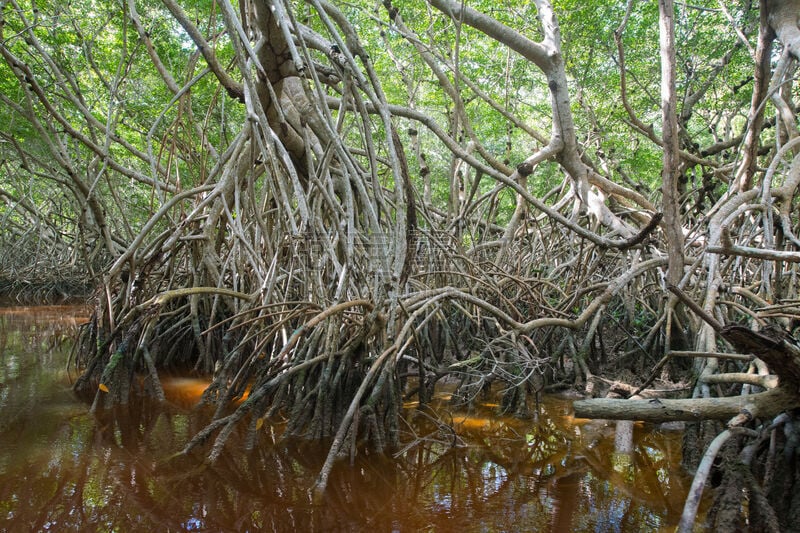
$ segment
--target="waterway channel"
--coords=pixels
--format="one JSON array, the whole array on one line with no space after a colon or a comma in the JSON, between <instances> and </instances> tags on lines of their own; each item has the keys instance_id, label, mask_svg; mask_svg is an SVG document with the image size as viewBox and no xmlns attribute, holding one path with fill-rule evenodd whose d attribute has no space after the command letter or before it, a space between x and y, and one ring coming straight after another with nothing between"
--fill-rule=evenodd
<instances>
[{"instance_id":1,"label":"waterway channel","mask_svg":"<svg viewBox=\"0 0 800 533\"><path fill-rule=\"evenodd\" d=\"M308 494L325 456L325 446L282 439L280 423L263 425L264 434L252 451L245 449L245 432L214 465L205 464L202 455L169 460L208 420L208 410L193 408L208 381L197 377L164 376L168 405L132 404L117 413L89 414L89 407L70 391L76 375L67 369L71 342L85 310L76 306L0 307L0 531L333 531L402 532L433 531L482 532L519 531L586 532L669 531L677 523L690 481L680 466L681 434L643 425L636 428L634 453L630 466L614 459L613 426L573 419L569 400L552 397L542 400L538 421L499 417L490 401L469 413L450 410L442 397L435 416L408 404L404 435L405 446L392 456L363 454L344 460L334 469L323 501L313 501Z\"/></svg>"}]
</instances>

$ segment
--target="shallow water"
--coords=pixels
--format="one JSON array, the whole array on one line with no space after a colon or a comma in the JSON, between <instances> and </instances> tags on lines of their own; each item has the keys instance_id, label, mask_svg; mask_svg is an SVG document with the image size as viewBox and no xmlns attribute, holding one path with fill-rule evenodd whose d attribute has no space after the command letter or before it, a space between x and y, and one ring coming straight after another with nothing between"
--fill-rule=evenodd
<instances>
[{"instance_id":1,"label":"shallow water","mask_svg":"<svg viewBox=\"0 0 800 533\"><path fill-rule=\"evenodd\" d=\"M264 425L258 445L250 452L237 443L213 465L204 465L202 455L166 462L207 421L209 413L192 409L208 382L201 379L171 376L163 381L170 404L164 408L147 405L95 416L71 393L67 362L70 342L83 310L73 307L36 307L28 308L0 308L0 531L449 531L468 532L525 531L589 532L667 530L677 523L690 481L679 467L681 434L660 432L644 425L636 428L636 450L630 464L613 455L613 426L572 419L569 400L546 398L537 423L496 416L496 406L487 403L470 413L448 412L444 399L437 403L437 416L409 404L404 433L406 446L393 457L362 454L335 467L324 500L316 503L307 496L326 454L325 447L280 439L280 426Z\"/></svg>"}]
</instances>

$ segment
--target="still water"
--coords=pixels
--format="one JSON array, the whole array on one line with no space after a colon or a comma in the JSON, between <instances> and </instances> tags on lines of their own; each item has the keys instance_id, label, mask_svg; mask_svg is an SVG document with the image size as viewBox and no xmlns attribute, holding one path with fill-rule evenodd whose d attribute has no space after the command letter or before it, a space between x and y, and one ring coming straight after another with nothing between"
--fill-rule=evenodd
<instances>
[{"instance_id":1,"label":"still water","mask_svg":"<svg viewBox=\"0 0 800 533\"><path fill-rule=\"evenodd\" d=\"M208 413L192 409L207 382L193 378L164 378L168 406L128 406L120 416L90 415L87 406L72 395L67 364L71 338L82 319L80 308L70 307L0 308L0 531L343 531L392 532L441 531L474 532L529 531L556 532L667 531L677 523L690 481L680 468L680 433L660 432L646 425L636 428L636 449L629 468L613 458L613 427L572 419L567 399L546 398L538 422L499 417L490 403L470 413L450 412L442 400L435 416L409 406L405 438L407 445L394 456L359 456L345 460L333 471L324 501L313 502L307 494L325 457L324 447L280 439L280 426L264 426L265 433L255 450L232 449L213 465L204 465L202 455L166 462L208 419Z\"/></svg>"}]
</instances>

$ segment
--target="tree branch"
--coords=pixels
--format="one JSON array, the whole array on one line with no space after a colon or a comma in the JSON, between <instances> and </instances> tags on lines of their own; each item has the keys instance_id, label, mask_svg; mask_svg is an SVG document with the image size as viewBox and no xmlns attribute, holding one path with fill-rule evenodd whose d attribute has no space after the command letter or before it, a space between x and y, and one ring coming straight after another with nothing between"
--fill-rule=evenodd
<instances>
[{"instance_id":1,"label":"tree branch","mask_svg":"<svg viewBox=\"0 0 800 533\"><path fill-rule=\"evenodd\" d=\"M762 417L771 417L798 404L798 396L781 387L754 395L719 398L667 399L634 400L598 398L577 401L573 404L576 418L608 419L615 420L637 420L656 423L674 421L728 420L741 414L743 410L747 411L751 418Z\"/></svg>"}]
</instances>

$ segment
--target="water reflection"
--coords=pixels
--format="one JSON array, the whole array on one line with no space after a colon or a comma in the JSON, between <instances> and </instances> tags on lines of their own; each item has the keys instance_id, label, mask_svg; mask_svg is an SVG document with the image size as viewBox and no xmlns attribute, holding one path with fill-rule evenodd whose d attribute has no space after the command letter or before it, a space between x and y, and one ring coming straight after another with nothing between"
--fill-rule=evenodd
<instances>
[{"instance_id":1,"label":"water reflection","mask_svg":"<svg viewBox=\"0 0 800 533\"><path fill-rule=\"evenodd\" d=\"M167 461L208 420L209 412L194 409L206 382L195 378L167 378L164 384L170 403L164 408L147 403L124 408L124 412L88 416L88 408L72 395L66 370L68 340L78 320L62 308L0 310L0 530L9 531L119 530L190 531L626 531L656 530L676 524L688 484L679 468L680 436L637 427L637 446L629 469L614 468L612 426L572 419L568 400L551 398L544 402L538 423L494 416L495 407L488 403L471 413L448 412L444 400L434 410L409 408L403 448L394 458L365 454L343 459L332 474L324 501L312 502L307 493L324 459L325 447L278 438L282 427L264 424L253 450L244 450L249 437L246 427L230 440L229 450L213 465L204 464L202 455Z\"/></svg>"}]
</instances>

